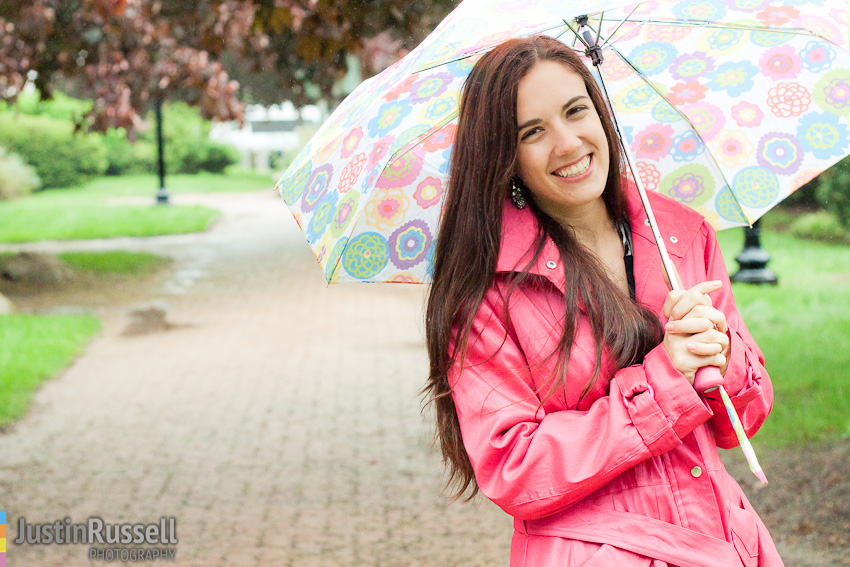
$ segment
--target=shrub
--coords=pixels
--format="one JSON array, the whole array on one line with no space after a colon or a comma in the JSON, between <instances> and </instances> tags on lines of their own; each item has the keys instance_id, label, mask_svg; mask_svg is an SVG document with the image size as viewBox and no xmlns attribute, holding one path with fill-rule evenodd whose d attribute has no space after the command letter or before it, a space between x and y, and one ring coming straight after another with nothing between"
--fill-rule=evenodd
<instances>
[{"instance_id":1,"label":"shrub","mask_svg":"<svg viewBox=\"0 0 850 567\"><path fill-rule=\"evenodd\" d=\"M108 166L105 172L108 175L119 175L139 173L150 173L155 171L156 156L154 147L150 143L143 141L132 143L127 139L125 129L110 129L100 136L107 153Z\"/></svg>"},{"instance_id":2,"label":"shrub","mask_svg":"<svg viewBox=\"0 0 850 567\"><path fill-rule=\"evenodd\" d=\"M28 163L33 166L41 179L43 188L65 187L79 184L89 176L102 174L106 171L108 164L105 147L99 137L83 134L74 134L72 122L41 116L31 116L20 114L5 113L0 115L0 145L5 146L8 150L18 154Z\"/></svg>"},{"instance_id":3,"label":"shrub","mask_svg":"<svg viewBox=\"0 0 850 567\"><path fill-rule=\"evenodd\" d=\"M816 189L817 198L824 208L833 213L840 225L850 230L850 159L845 158L820 176L821 180Z\"/></svg>"},{"instance_id":4,"label":"shrub","mask_svg":"<svg viewBox=\"0 0 850 567\"><path fill-rule=\"evenodd\" d=\"M163 132L165 147L165 164L167 173L187 173L191 174L207 171L220 174L227 166L238 163L239 159L238 152L230 146L218 143L208 139L212 124L201 117L198 109L181 102L172 102L163 106ZM151 127L140 134L140 142L150 143L156 157L156 137L155 116L151 111L146 118ZM153 166L155 171L156 158L154 156Z\"/></svg>"},{"instance_id":5,"label":"shrub","mask_svg":"<svg viewBox=\"0 0 850 567\"><path fill-rule=\"evenodd\" d=\"M26 195L39 188L41 182L34 168L28 165L17 155L13 153L8 153L4 148L0 147L0 200L7 200Z\"/></svg>"},{"instance_id":6,"label":"shrub","mask_svg":"<svg viewBox=\"0 0 850 567\"><path fill-rule=\"evenodd\" d=\"M827 211L819 211L814 213L804 214L792 222L790 227L792 234L800 238L837 243L843 243L850 242L850 235L834 215Z\"/></svg>"}]
</instances>

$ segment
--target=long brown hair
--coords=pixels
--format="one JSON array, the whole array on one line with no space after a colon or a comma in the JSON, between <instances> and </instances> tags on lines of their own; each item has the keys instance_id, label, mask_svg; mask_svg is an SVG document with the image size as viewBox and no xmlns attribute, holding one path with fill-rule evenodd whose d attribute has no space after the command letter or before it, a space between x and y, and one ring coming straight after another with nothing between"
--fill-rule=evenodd
<instances>
[{"instance_id":1,"label":"long brown hair","mask_svg":"<svg viewBox=\"0 0 850 567\"><path fill-rule=\"evenodd\" d=\"M447 485L456 484L456 499L472 485L471 499L479 490L465 449L447 375L453 364L461 364L472 321L488 289L493 285L501 237L502 209L516 170L517 142L517 93L519 82L538 61L558 61L583 78L587 91L601 119L610 150L610 165L603 197L609 216L616 222L627 218L621 151L613 122L600 89L580 58L569 48L553 38L538 36L533 38L508 40L479 59L464 85L444 211L435 252L433 278L426 310L426 338L430 361L430 377L423 391L436 410L437 436L449 475ZM602 268L597 257L577 242L574 233L538 208L528 190L525 197L539 224L533 258L520 273L511 274L511 291L523 284L549 237L558 248L565 271L565 328L553 355L557 356L556 373L547 392L541 398L541 404L567 382L566 368L574 338L579 298L583 298L596 346L596 370L581 394L586 397L599 377L603 348L607 347L616 370L639 362L661 339L662 330L655 314L634 302L618 288ZM455 346L451 354L452 330L456 325Z\"/></svg>"}]
</instances>

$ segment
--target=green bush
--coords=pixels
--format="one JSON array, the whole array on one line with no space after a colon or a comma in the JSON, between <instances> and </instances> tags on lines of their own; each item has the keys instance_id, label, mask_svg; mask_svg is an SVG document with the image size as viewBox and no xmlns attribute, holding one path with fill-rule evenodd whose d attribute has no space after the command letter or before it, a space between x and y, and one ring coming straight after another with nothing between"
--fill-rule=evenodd
<instances>
[{"instance_id":1,"label":"green bush","mask_svg":"<svg viewBox=\"0 0 850 567\"><path fill-rule=\"evenodd\" d=\"M121 175L143 173L150 173L155 171L156 154L155 149L150 143L143 141L132 143L127 139L126 131L122 128L117 130L112 128L100 136L107 152L108 166L106 170L106 175Z\"/></svg>"},{"instance_id":2,"label":"green bush","mask_svg":"<svg viewBox=\"0 0 850 567\"><path fill-rule=\"evenodd\" d=\"M163 133L165 148L165 164L167 173L186 173L193 174L202 171L220 173L228 166L239 162L238 152L230 146L218 143L208 139L212 124L201 117L198 109L179 101L165 104L163 108ZM150 112L145 119L151 127L140 134L138 143L150 143L156 157L156 125L154 113ZM154 168L156 162L154 157Z\"/></svg>"},{"instance_id":3,"label":"green bush","mask_svg":"<svg viewBox=\"0 0 850 567\"><path fill-rule=\"evenodd\" d=\"M0 114L0 145L19 155L28 163L33 166L41 179L43 188L66 187L81 184L88 176L104 174L108 165L106 148L99 137L74 132L74 128L72 122L43 116L7 113Z\"/></svg>"},{"instance_id":4,"label":"green bush","mask_svg":"<svg viewBox=\"0 0 850 567\"><path fill-rule=\"evenodd\" d=\"M4 148L0 147L0 200L10 200L30 193L39 188L41 182L34 168L28 165L17 155L13 153L8 153Z\"/></svg>"},{"instance_id":5,"label":"green bush","mask_svg":"<svg viewBox=\"0 0 850 567\"><path fill-rule=\"evenodd\" d=\"M799 217L791 223L790 227L791 233L798 237L806 239L837 243L850 242L850 233L843 227L835 216L827 211L820 211L803 215Z\"/></svg>"},{"instance_id":6,"label":"green bush","mask_svg":"<svg viewBox=\"0 0 850 567\"><path fill-rule=\"evenodd\" d=\"M821 180L816 189L817 198L824 208L833 213L840 225L850 230L850 158L845 158L820 176Z\"/></svg>"}]
</instances>

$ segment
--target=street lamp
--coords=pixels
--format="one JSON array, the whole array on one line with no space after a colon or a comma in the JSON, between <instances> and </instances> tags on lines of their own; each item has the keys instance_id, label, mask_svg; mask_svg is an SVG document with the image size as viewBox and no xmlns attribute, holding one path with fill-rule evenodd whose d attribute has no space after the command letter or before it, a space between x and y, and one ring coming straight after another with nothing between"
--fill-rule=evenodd
<instances>
[{"instance_id":1,"label":"street lamp","mask_svg":"<svg viewBox=\"0 0 850 567\"><path fill-rule=\"evenodd\" d=\"M745 241L743 250L736 256L736 260L739 265L739 270L730 277L733 282L756 284L778 284L778 278L771 270L766 267L770 259L769 253L760 246L760 220L758 220L750 227L745 227Z\"/></svg>"},{"instance_id":2,"label":"street lamp","mask_svg":"<svg viewBox=\"0 0 850 567\"><path fill-rule=\"evenodd\" d=\"M157 129L158 159L159 185L156 195L156 205L166 205L170 204L168 191L165 187L164 141L163 138L162 102L161 98L157 97L155 103L155 110Z\"/></svg>"}]
</instances>

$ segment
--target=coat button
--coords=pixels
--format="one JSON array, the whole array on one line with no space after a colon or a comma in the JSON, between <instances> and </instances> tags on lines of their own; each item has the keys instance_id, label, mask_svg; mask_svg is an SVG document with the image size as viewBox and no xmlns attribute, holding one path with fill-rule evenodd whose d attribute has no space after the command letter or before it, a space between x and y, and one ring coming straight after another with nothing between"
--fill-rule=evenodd
<instances>
[{"instance_id":1,"label":"coat button","mask_svg":"<svg viewBox=\"0 0 850 567\"><path fill-rule=\"evenodd\" d=\"M557 265L555 261L554 261L551 260L546 262L546 266L551 269L557 268L556 267Z\"/></svg>"},{"instance_id":2,"label":"coat button","mask_svg":"<svg viewBox=\"0 0 850 567\"><path fill-rule=\"evenodd\" d=\"M675 244L675 243L679 242L678 241L677 237L673 236L670 237L670 242Z\"/></svg>"},{"instance_id":3,"label":"coat button","mask_svg":"<svg viewBox=\"0 0 850 567\"><path fill-rule=\"evenodd\" d=\"M648 218L647 218L645 219L644 220L644 224L648 226L650 225L650 222Z\"/></svg>"},{"instance_id":4,"label":"coat button","mask_svg":"<svg viewBox=\"0 0 850 567\"><path fill-rule=\"evenodd\" d=\"M690 470L691 474L694 478L698 478L702 475L702 471L700 467L699 466L695 466Z\"/></svg>"}]
</instances>

